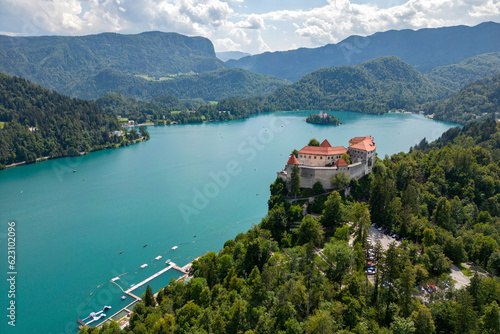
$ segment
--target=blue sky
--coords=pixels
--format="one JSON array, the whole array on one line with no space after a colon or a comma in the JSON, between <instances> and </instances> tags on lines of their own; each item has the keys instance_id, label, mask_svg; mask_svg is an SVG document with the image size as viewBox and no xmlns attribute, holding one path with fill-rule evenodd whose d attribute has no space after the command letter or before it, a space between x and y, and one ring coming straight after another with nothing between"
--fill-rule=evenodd
<instances>
[{"instance_id":1,"label":"blue sky","mask_svg":"<svg viewBox=\"0 0 500 334\"><path fill-rule=\"evenodd\" d=\"M500 0L290 0L286 1L280 0L0 0L0 34L28 36L33 35L84 35L105 32L132 33L155 30L208 37L213 43L217 51L241 51L253 53L294 49L300 47L315 47L331 43L336 43L351 35L367 35L392 29L415 29L459 25L474 25L487 21L500 22Z\"/></svg>"}]
</instances>

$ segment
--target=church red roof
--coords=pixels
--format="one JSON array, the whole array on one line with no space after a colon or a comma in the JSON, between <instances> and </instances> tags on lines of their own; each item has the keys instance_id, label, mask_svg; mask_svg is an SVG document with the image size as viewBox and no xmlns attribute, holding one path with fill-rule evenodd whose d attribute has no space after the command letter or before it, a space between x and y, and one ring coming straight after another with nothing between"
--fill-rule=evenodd
<instances>
[{"instance_id":1,"label":"church red roof","mask_svg":"<svg viewBox=\"0 0 500 334\"><path fill-rule=\"evenodd\" d=\"M338 167L343 167L348 166L348 165L344 159L342 158L339 159L333 164Z\"/></svg>"},{"instance_id":2,"label":"church red roof","mask_svg":"<svg viewBox=\"0 0 500 334\"><path fill-rule=\"evenodd\" d=\"M369 152L375 150L376 146L374 142L370 136L365 136L367 137L356 137L352 138L349 142L349 148L356 149Z\"/></svg>"},{"instance_id":3,"label":"church red roof","mask_svg":"<svg viewBox=\"0 0 500 334\"><path fill-rule=\"evenodd\" d=\"M296 156L292 154L289 159L288 158L287 164L294 165L299 164L299 163L296 157L294 157Z\"/></svg>"}]
</instances>

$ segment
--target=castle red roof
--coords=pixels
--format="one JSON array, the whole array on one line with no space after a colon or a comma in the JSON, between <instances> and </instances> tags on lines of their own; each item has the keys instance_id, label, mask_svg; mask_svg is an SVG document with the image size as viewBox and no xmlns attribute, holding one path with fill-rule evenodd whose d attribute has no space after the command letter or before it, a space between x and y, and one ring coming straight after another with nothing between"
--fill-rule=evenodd
<instances>
[{"instance_id":1,"label":"castle red roof","mask_svg":"<svg viewBox=\"0 0 500 334\"><path fill-rule=\"evenodd\" d=\"M342 158L339 159L333 164L338 167L343 167L348 166L348 165L344 159Z\"/></svg>"},{"instance_id":2,"label":"castle red roof","mask_svg":"<svg viewBox=\"0 0 500 334\"><path fill-rule=\"evenodd\" d=\"M373 140L370 136L365 136L367 137L356 137L352 138L349 142L349 148L356 149L369 152L375 150L376 148L375 142Z\"/></svg>"},{"instance_id":3,"label":"castle red roof","mask_svg":"<svg viewBox=\"0 0 500 334\"><path fill-rule=\"evenodd\" d=\"M288 158L287 164L294 165L299 164L299 163L296 157L294 157L296 156L292 154L289 159Z\"/></svg>"},{"instance_id":4,"label":"castle red roof","mask_svg":"<svg viewBox=\"0 0 500 334\"><path fill-rule=\"evenodd\" d=\"M330 142L329 144L328 140L325 139L321 144L320 147L331 147Z\"/></svg>"},{"instance_id":5,"label":"castle red roof","mask_svg":"<svg viewBox=\"0 0 500 334\"><path fill-rule=\"evenodd\" d=\"M347 153L347 149L345 147L341 146L330 147L322 146L306 146L297 153L301 154L316 155L322 155L326 156L333 155L341 155L345 153Z\"/></svg>"}]
</instances>

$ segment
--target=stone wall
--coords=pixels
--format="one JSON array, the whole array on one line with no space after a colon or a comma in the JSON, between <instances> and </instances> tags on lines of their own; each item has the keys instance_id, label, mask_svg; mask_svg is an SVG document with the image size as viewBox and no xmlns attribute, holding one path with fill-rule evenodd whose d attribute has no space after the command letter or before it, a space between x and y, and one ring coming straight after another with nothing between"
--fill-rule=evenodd
<instances>
[{"instance_id":1,"label":"stone wall","mask_svg":"<svg viewBox=\"0 0 500 334\"><path fill-rule=\"evenodd\" d=\"M369 167L365 161L361 162L357 162L345 167L323 167L299 165L300 177L300 188L312 188L315 182L320 181L324 189L332 189L331 180L337 173L344 171L351 179L354 178L358 179L371 172L371 167ZM286 165L282 171L277 173L278 177L279 177L286 181L288 188L291 176L293 165Z\"/></svg>"}]
</instances>

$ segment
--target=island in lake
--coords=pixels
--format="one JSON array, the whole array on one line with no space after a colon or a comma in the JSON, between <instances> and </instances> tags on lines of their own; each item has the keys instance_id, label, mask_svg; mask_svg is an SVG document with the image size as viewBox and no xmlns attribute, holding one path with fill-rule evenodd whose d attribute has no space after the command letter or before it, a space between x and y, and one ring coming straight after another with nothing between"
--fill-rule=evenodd
<instances>
[{"instance_id":1,"label":"island in lake","mask_svg":"<svg viewBox=\"0 0 500 334\"><path fill-rule=\"evenodd\" d=\"M325 125L340 125L341 123L338 118L332 115L329 115L325 112L322 111L318 114L313 114L309 115L306 119L306 122L314 124Z\"/></svg>"}]
</instances>

